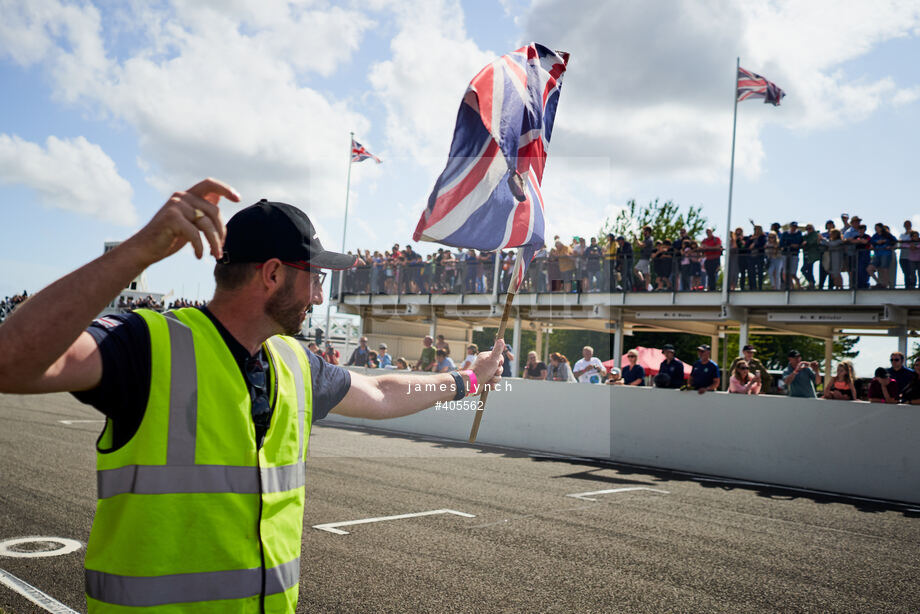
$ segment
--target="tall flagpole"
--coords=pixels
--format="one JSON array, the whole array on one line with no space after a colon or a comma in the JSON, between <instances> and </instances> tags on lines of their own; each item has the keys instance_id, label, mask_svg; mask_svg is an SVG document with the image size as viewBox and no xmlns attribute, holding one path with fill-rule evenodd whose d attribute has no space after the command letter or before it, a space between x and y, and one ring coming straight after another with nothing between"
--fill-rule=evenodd
<instances>
[{"instance_id":1,"label":"tall flagpole","mask_svg":"<svg viewBox=\"0 0 920 614\"><path fill-rule=\"evenodd\" d=\"M345 253L345 246L347 226L347 220L350 190L350 174L353 156L352 152L354 139L353 140L354 132L350 132L350 136L348 148L348 166L346 182L345 215L344 213L342 243L341 253ZM338 281L337 302L338 304L341 300L343 286L344 270L338 271ZM326 339L331 338L330 321L331 323L331 298L327 307L326 328ZM330 295L331 293L331 285L330 287Z\"/></svg>"},{"instance_id":2,"label":"tall flagpole","mask_svg":"<svg viewBox=\"0 0 920 614\"><path fill-rule=\"evenodd\" d=\"M735 85L733 93L734 103L733 124L731 158L729 191L727 213L725 251L724 250L725 259L723 269L723 277L722 300L723 306L728 304L730 261L730 255L732 240L731 220L732 208L733 179L735 148L737 118L738 86L738 78L740 66L740 57L736 57Z\"/></svg>"},{"instance_id":3,"label":"tall flagpole","mask_svg":"<svg viewBox=\"0 0 920 614\"><path fill-rule=\"evenodd\" d=\"M523 247L519 247L516 252L515 261L512 275L510 280L507 294L499 327L495 339L495 343L504 336L514 297L518 289L516 281L521 275L521 269L523 265ZM480 400L476 412L469 439L469 443L475 443L478 432L488 395L489 389L483 386L480 396ZM496 258L501 254L501 248L498 248ZM496 276L495 284L499 281ZM515 349L520 352L520 347Z\"/></svg>"}]
</instances>

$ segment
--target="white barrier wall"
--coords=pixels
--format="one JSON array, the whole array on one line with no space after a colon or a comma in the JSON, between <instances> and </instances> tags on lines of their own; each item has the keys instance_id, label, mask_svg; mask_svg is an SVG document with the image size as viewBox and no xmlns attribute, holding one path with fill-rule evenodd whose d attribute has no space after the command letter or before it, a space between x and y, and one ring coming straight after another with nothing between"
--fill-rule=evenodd
<instances>
[{"instance_id":1,"label":"white barrier wall","mask_svg":"<svg viewBox=\"0 0 920 614\"><path fill-rule=\"evenodd\" d=\"M749 397L724 393L698 393L655 389L502 379L502 384L510 389L491 391L478 438L480 443L588 457L859 496L920 503L920 407L788 398L773 396ZM363 425L408 433L467 441L474 412L429 409L410 416L386 421L361 420L330 415L326 421ZM372 375L383 374L381 370L352 369Z\"/></svg>"},{"instance_id":2,"label":"white barrier wall","mask_svg":"<svg viewBox=\"0 0 920 614\"><path fill-rule=\"evenodd\" d=\"M920 407L811 399L796 399L780 396L748 396L621 387L617 386L613 396L612 460L861 496L920 503Z\"/></svg>"},{"instance_id":3,"label":"white barrier wall","mask_svg":"<svg viewBox=\"0 0 920 614\"><path fill-rule=\"evenodd\" d=\"M478 443L498 445L578 456L610 458L611 386L569 384L562 382L533 381L515 378L505 378L499 384L500 388L490 392L477 439ZM325 420L358 424L408 433L428 435L467 441L475 415L471 410L438 410L431 408L422 412L404 417L383 421L347 418L330 414ZM351 368L355 372L379 375L387 371L376 369ZM478 401L478 397L467 397L466 402Z\"/></svg>"}]
</instances>

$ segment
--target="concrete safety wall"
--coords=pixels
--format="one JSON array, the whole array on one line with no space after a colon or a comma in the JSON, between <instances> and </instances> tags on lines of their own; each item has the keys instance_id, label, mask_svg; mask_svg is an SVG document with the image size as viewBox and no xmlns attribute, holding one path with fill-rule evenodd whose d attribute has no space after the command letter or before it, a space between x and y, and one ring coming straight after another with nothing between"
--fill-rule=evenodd
<instances>
[{"instance_id":1,"label":"concrete safety wall","mask_svg":"<svg viewBox=\"0 0 920 614\"><path fill-rule=\"evenodd\" d=\"M516 378L504 378L497 389L490 392L477 439L478 443L489 444L579 456L609 458L611 438L610 420L612 403L611 386L569 384L562 382L533 381ZM475 415L473 410L430 409L405 417L382 421L346 418L330 414L325 420L358 424L408 433L434 436L467 441ZM384 373L378 369L351 368L355 372L377 375ZM471 405L479 397L467 397L466 401Z\"/></svg>"},{"instance_id":2,"label":"concrete safety wall","mask_svg":"<svg viewBox=\"0 0 920 614\"><path fill-rule=\"evenodd\" d=\"M782 396L748 396L618 387L613 396L612 460L860 496L920 503L920 406L789 398Z\"/></svg>"},{"instance_id":3,"label":"concrete safety wall","mask_svg":"<svg viewBox=\"0 0 920 614\"><path fill-rule=\"evenodd\" d=\"M506 389L491 392L478 436L479 443L587 457L865 497L920 503L920 406L870 404L863 402L829 401L769 396L750 397L723 393L698 394L694 392L534 381L511 378L501 380ZM467 441L474 416L472 411L429 410L389 421L359 420L330 415L327 421L366 425L395 431ZM382 371L354 369L374 376Z\"/></svg>"}]
</instances>

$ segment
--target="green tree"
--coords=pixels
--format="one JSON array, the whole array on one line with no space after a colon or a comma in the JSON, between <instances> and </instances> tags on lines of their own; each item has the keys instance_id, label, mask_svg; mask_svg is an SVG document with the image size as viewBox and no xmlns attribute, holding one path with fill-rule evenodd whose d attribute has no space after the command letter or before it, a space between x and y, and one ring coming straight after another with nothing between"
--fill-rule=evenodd
<instances>
[{"instance_id":1,"label":"green tree","mask_svg":"<svg viewBox=\"0 0 920 614\"><path fill-rule=\"evenodd\" d=\"M805 360L820 362L823 370L824 350L824 341L816 338L796 335L752 335L748 342L757 349L757 356L768 369L780 369L785 368L789 351L795 349L799 351ZM696 360L696 349L699 345L711 343L708 336L680 333L635 333L624 340L624 350L637 346L661 348L666 342L674 346L677 357L686 362ZM859 353L854 348L860 337L844 336L834 341L833 354L834 362L853 358ZM714 360L722 366L722 355L726 350L729 364L739 353L739 335L730 333L723 339L719 349L719 356L712 356Z\"/></svg>"},{"instance_id":2,"label":"green tree","mask_svg":"<svg viewBox=\"0 0 920 614\"><path fill-rule=\"evenodd\" d=\"M680 228L686 228L689 234L694 237L701 235L708 223L708 219L702 215L702 206L690 206L684 213L679 205L670 200L662 202L656 199L645 206L639 206L633 198L617 215L612 221L608 217L600 231L601 235L605 240L608 233L618 236L622 235L631 240L637 237L641 228L648 224L652 229L653 240L671 239L677 236Z\"/></svg>"},{"instance_id":3,"label":"green tree","mask_svg":"<svg viewBox=\"0 0 920 614\"><path fill-rule=\"evenodd\" d=\"M594 347L595 355L604 362L612 357L612 334L598 331L558 329L554 329L552 333L544 336L544 344L548 344L549 352L558 352L566 356L572 364L582 357L582 347L587 346ZM536 333L532 331L522 330L520 348L514 348L515 352L519 359L519 364L523 365L529 352L535 350L536 342ZM479 346L480 350L484 350L492 346L498 328L485 328L473 333L473 342ZM512 331L506 328L505 341L510 344L512 340Z\"/></svg>"}]
</instances>

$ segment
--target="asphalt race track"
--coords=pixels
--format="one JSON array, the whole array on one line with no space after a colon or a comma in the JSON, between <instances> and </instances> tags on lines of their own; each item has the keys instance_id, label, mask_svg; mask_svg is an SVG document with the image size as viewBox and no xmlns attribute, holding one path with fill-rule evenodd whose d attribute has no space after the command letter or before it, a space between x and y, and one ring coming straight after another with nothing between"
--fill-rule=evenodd
<instances>
[{"instance_id":1,"label":"asphalt race track","mask_svg":"<svg viewBox=\"0 0 920 614\"><path fill-rule=\"evenodd\" d=\"M920 612L920 510L726 483L700 481L690 476L404 436L392 433L317 425L310 442L299 612ZM10 557L4 554L3 541L30 536L61 537L87 543L94 506L94 442L102 424L97 413L66 394L28 397L0 394L0 569L76 611L84 612L82 549L57 556ZM38 607L0 581L0 611L8 614L55 611ZM466 515L444 513L341 526L347 535L316 529L315 525L432 511L449 509ZM16 553L58 549L58 543L32 542L4 548ZM608 491L579 498L567 495Z\"/></svg>"}]
</instances>

